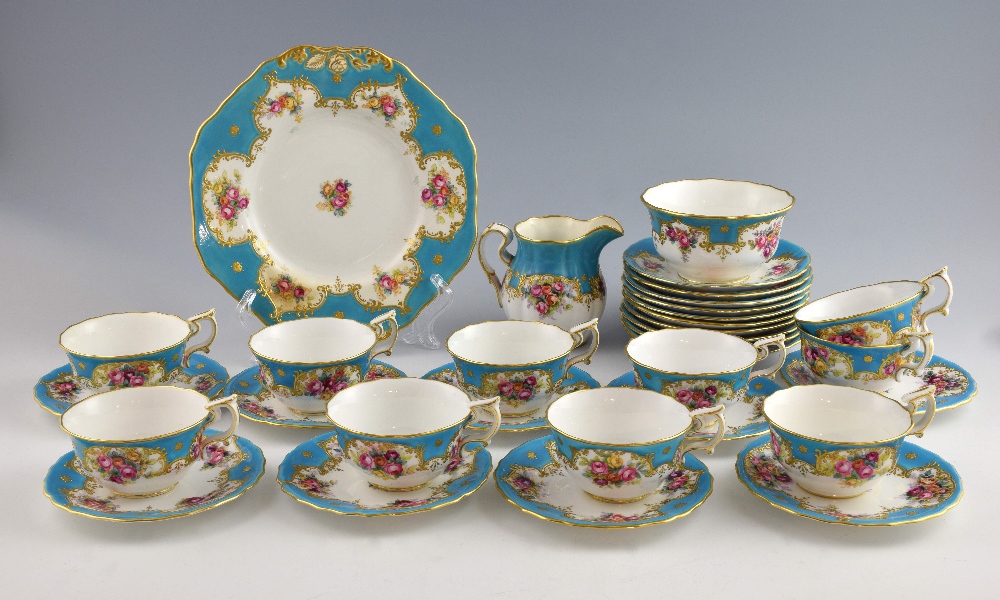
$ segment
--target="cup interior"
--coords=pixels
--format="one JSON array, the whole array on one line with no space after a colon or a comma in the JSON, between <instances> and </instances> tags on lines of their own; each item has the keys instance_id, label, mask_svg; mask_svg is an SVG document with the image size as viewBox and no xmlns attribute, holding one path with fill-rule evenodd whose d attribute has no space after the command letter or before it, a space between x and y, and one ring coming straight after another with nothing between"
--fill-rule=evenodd
<instances>
[{"instance_id":1,"label":"cup interior","mask_svg":"<svg viewBox=\"0 0 1000 600\"><path fill-rule=\"evenodd\" d=\"M193 390L168 386L128 388L96 394L70 407L61 417L61 423L64 430L72 436L93 441L130 441L166 436L199 424L208 414L205 407L209 400L205 396Z\"/></svg>"},{"instance_id":2,"label":"cup interior","mask_svg":"<svg viewBox=\"0 0 1000 600\"><path fill-rule=\"evenodd\" d=\"M715 374L732 372L752 367L757 358L757 351L751 344L740 338L720 332L698 329L667 329L644 333L630 341L625 350L630 359L640 365L664 372L678 374Z\"/></svg>"},{"instance_id":3,"label":"cup interior","mask_svg":"<svg viewBox=\"0 0 1000 600\"><path fill-rule=\"evenodd\" d=\"M163 350L184 341L190 334L190 327L186 321L176 316L152 312L111 314L86 320L68 328L61 334L59 342L63 348L74 354L95 357L107 357L130 356Z\"/></svg>"},{"instance_id":4,"label":"cup interior","mask_svg":"<svg viewBox=\"0 0 1000 600\"><path fill-rule=\"evenodd\" d=\"M370 326L351 320L328 317L289 321L267 327L252 336L249 343L251 350L257 355L282 362L297 363L312 363L335 362L357 357L371 349L376 341L376 334Z\"/></svg>"},{"instance_id":5,"label":"cup interior","mask_svg":"<svg viewBox=\"0 0 1000 600\"><path fill-rule=\"evenodd\" d=\"M626 388L598 388L573 392L557 399L548 409L547 417L551 427L569 437L592 443L615 445L634 445L647 444L673 438L687 431L692 422L688 409L671 397L651 391Z\"/></svg>"},{"instance_id":6,"label":"cup interior","mask_svg":"<svg viewBox=\"0 0 1000 600\"><path fill-rule=\"evenodd\" d=\"M885 441L897 438L905 434L912 427L909 413L897 402L880 394L855 388L818 384L788 388L774 393L765 400L763 410L767 420L779 428L806 437L836 443L861 443Z\"/></svg>"},{"instance_id":7,"label":"cup interior","mask_svg":"<svg viewBox=\"0 0 1000 600\"><path fill-rule=\"evenodd\" d=\"M473 363L495 365L523 365L551 361L568 354L574 345L573 339L567 332L556 326L537 322L519 321L491 321L468 326L452 334L447 342L447 349L454 357Z\"/></svg>"},{"instance_id":8,"label":"cup interior","mask_svg":"<svg viewBox=\"0 0 1000 600\"><path fill-rule=\"evenodd\" d=\"M714 217L738 217L770 214L790 208L794 202L794 198L787 192L770 186L748 182L711 179L703 180L686 180L661 184L648 189L643 193L642 198L648 205L661 210L686 215Z\"/></svg>"},{"instance_id":9,"label":"cup interior","mask_svg":"<svg viewBox=\"0 0 1000 600\"><path fill-rule=\"evenodd\" d=\"M795 318L800 321L816 322L843 319L890 307L912 298L924 289L923 285L914 281L894 281L860 287L836 293L811 302L795 313Z\"/></svg>"},{"instance_id":10,"label":"cup interior","mask_svg":"<svg viewBox=\"0 0 1000 600\"><path fill-rule=\"evenodd\" d=\"M560 216L547 216L545 217L534 217L518 223L515 227L515 232L519 237L533 241L567 242L576 240L601 227L608 227L620 232L622 231L621 225L614 219L610 217L600 217L586 221Z\"/></svg>"},{"instance_id":11,"label":"cup interior","mask_svg":"<svg viewBox=\"0 0 1000 600\"><path fill-rule=\"evenodd\" d=\"M353 432L386 437L415 435L435 431L458 424L470 414L470 399L464 392L447 383L411 378L373 380L357 384L339 392L331 399L327 407L328 416L336 425Z\"/></svg>"}]
</instances>

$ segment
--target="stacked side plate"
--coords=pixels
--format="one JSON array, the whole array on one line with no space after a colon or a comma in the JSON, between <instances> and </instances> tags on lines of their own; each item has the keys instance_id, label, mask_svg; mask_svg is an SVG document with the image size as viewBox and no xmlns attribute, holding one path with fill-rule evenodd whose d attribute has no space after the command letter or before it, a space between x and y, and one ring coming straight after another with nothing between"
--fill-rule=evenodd
<instances>
[{"instance_id":1,"label":"stacked side plate","mask_svg":"<svg viewBox=\"0 0 1000 600\"><path fill-rule=\"evenodd\" d=\"M752 341L784 333L787 347L799 341L793 314L808 302L812 274L809 255L800 246L781 239L773 258L760 269L742 282L731 284L698 283L682 279L656 252L652 238L647 238L630 246L624 253L622 320L627 332L634 337L644 332L668 328L699 328L723 331Z\"/></svg>"}]
</instances>

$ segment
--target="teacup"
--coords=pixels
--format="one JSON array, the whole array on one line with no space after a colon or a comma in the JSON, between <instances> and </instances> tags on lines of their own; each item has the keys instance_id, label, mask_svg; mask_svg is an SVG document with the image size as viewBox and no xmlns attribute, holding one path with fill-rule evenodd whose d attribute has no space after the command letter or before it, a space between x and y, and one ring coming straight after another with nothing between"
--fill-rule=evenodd
<instances>
[{"instance_id":1,"label":"teacup","mask_svg":"<svg viewBox=\"0 0 1000 600\"><path fill-rule=\"evenodd\" d=\"M882 475L891 472L897 463L899 449L905 437L911 435L921 436L933 418L935 411L933 387L925 387L910 394L903 400L907 406L880 394L846 387L819 384L810 386L797 386L775 392L763 401L763 412L771 431L771 448L775 457L794 483L814 495L832 498L847 498L860 495L874 488ZM913 417L916 401L923 397L928 410L915 421Z\"/></svg>"},{"instance_id":2,"label":"teacup","mask_svg":"<svg viewBox=\"0 0 1000 600\"><path fill-rule=\"evenodd\" d=\"M682 277L691 281L733 283L744 281L756 270L773 258L778 245L783 218L796 201L788 192L770 186L748 182L705 179L676 181L655 186L644 191L641 198L651 215L653 239L658 254Z\"/></svg>"},{"instance_id":3,"label":"teacup","mask_svg":"<svg viewBox=\"0 0 1000 600\"><path fill-rule=\"evenodd\" d=\"M567 331L553 325L530 321L491 321L470 325L457 331L449 337L446 346L454 361L457 381L473 398L480 399L500 396L500 412L507 417L525 417L536 413L548 406L572 365L581 362L587 363L596 351L599 341L596 318ZM583 347L586 332L590 332L590 343Z\"/></svg>"},{"instance_id":4,"label":"teacup","mask_svg":"<svg viewBox=\"0 0 1000 600\"><path fill-rule=\"evenodd\" d=\"M326 413L327 403L333 396L349 386L374 377L371 367L371 359L382 353L390 355L397 336L397 325L393 309L365 324L353 320L330 317L295 320L266 327L252 336L249 341L250 349L259 363L261 380L267 391L293 411L304 415L321 415Z\"/></svg>"},{"instance_id":5,"label":"teacup","mask_svg":"<svg viewBox=\"0 0 1000 600\"><path fill-rule=\"evenodd\" d=\"M235 395L212 401L195 390L163 385L112 390L90 396L71 406L61 417L61 428L71 436L77 460L90 477L115 494L134 498L151 497L170 491L180 482L191 465L202 459L205 450L234 434L239 420ZM223 407L232 412L232 425L223 433L205 434L206 428L217 419Z\"/></svg>"},{"instance_id":6,"label":"teacup","mask_svg":"<svg viewBox=\"0 0 1000 600\"><path fill-rule=\"evenodd\" d=\"M822 383L859 388L875 392L887 392L906 370L919 371L925 368L933 357L933 333L905 331L899 334L905 342L882 345L858 346L838 343L820 339L800 329L801 354L804 360ZM919 348L923 353L919 361L913 363L911 355Z\"/></svg>"},{"instance_id":7,"label":"teacup","mask_svg":"<svg viewBox=\"0 0 1000 600\"><path fill-rule=\"evenodd\" d=\"M410 491L422 487L443 473L454 471L461 463L464 445L476 441L486 444L499 428L501 418L498 407L499 398L474 401L463 391L452 385L438 381L409 378L398 378L364 382L346 389L332 398L328 406L328 414L346 461L358 471L371 487L387 491ZM476 409L488 413L491 427L486 431L465 428L473 420Z\"/></svg>"},{"instance_id":8,"label":"teacup","mask_svg":"<svg viewBox=\"0 0 1000 600\"><path fill-rule=\"evenodd\" d=\"M738 337L720 332L700 329L665 329L644 333L630 341L625 351L633 364L637 386L670 396L691 410L714 406L718 404L732 405L743 401L751 377L769 376L780 368L785 358L784 334L750 343ZM777 349L778 358L770 367L754 371L754 367L771 355L772 349Z\"/></svg>"},{"instance_id":9,"label":"teacup","mask_svg":"<svg viewBox=\"0 0 1000 600\"><path fill-rule=\"evenodd\" d=\"M177 316L154 312L137 312L115 313L88 319L69 327L60 334L59 342L69 358L72 371L78 383L98 392L158 384L168 379L174 371L187 366L191 354L197 351L209 352L216 335L217 327L213 309L185 320ZM190 339L205 325L209 326L210 333L205 341L189 344Z\"/></svg>"},{"instance_id":10,"label":"teacup","mask_svg":"<svg viewBox=\"0 0 1000 600\"><path fill-rule=\"evenodd\" d=\"M705 449L710 453L723 437L725 426L722 405L689 411L669 397L652 391L627 388L597 388L569 393L555 400L548 409L547 420L554 434L556 451L553 456L561 465L574 484L590 496L601 501L619 503L635 502L641 500L661 486L682 464L683 456L692 449ZM692 432L708 430L714 423L717 428L709 438L692 437Z\"/></svg>"},{"instance_id":11,"label":"teacup","mask_svg":"<svg viewBox=\"0 0 1000 600\"><path fill-rule=\"evenodd\" d=\"M795 319L800 329L818 338L843 344L858 346L872 346L892 344L900 341L902 334L908 331L925 332L927 318L931 315L937 313L947 316L953 295L953 287L946 267L918 281L904 280L879 283L843 291L812 301L795 313ZM936 278L943 280L946 290L946 297L939 305L927 310L923 309L924 301L933 294L935 288L931 282Z\"/></svg>"}]
</instances>

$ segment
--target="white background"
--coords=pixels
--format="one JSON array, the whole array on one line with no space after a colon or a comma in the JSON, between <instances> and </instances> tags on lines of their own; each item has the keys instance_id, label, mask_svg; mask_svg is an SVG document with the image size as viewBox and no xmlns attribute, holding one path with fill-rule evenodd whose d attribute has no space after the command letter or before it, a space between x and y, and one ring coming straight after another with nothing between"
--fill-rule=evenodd
<instances>
[{"instance_id":1,"label":"white background","mask_svg":"<svg viewBox=\"0 0 1000 600\"><path fill-rule=\"evenodd\" d=\"M0 429L0 595L7 597L138 597L425 598L441 596L647 598L701 594L770 598L916 596L995 598L998 575L997 366L1000 324L996 316L1000 66L1000 7L993 3L754 3L610 4L368 2L186 3L4 3L0 8L0 246L4 326L0 356L8 377ZM825 525L785 514L752 497L735 477L732 463L743 442L727 442L706 462L717 480L707 504L678 522L631 531L592 531L543 522L508 505L491 481L471 498L445 509L403 518L359 519L312 510L283 495L273 478L283 456L312 433L244 422L239 432L261 446L269 462L259 486L229 505L190 518L149 524L113 524L81 518L52 507L40 491L44 472L71 446L55 419L31 400L35 379L66 361L55 342L63 327L90 316L124 310L157 310L186 316L218 307L221 333L211 355L235 374L251 362L232 299L202 270L191 241L187 156L196 128L258 64L298 44L373 46L404 62L465 120L479 149L479 225L515 222L536 214L615 215L627 232L602 255L611 294L592 374L604 384L627 369L618 311L621 250L648 233L648 218L637 197L649 185L682 178L716 177L753 180L787 189L798 199L782 234L813 253L815 296L892 278L917 278L948 264L957 292L951 317L933 320L940 354L968 368L982 388L973 403L937 418L920 444L942 455L960 471L967 491L960 505L941 519L886 530ZM458 301L439 327L445 335L465 324L502 315L475 260L454 281ZM390 361L414 376L448 361L446 352L400 347ZM495 460L532 434L499 436L491 448Z\"/></svg>"}]
</instances>

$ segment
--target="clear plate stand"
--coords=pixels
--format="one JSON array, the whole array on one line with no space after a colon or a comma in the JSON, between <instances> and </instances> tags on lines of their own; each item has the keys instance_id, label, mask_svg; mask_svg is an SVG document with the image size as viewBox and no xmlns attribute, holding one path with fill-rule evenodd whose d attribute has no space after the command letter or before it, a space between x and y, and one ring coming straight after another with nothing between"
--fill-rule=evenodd
<instances>
[{"instance_id":1,"label":"clear plate stand","mask_svg":"<svg viewBox=\"0 0 1000 600\"><path fill-rule=\"evenodd\" d=\"M436 349L440 347L441 343L434 333L434 326L436 321L453 302L453 291L440 275L435 273L430 276L430 281L436 289L436 297L428 303L420 313L412 322L399 332L399 339L408 344L422 346L428 349ZM236 307L237 315L240 325L249 332L254 333L258 328L259 322L254 316L250 308L256 297L256 292L248 288L243 294Z\"/></svg>"}]
</instances>

